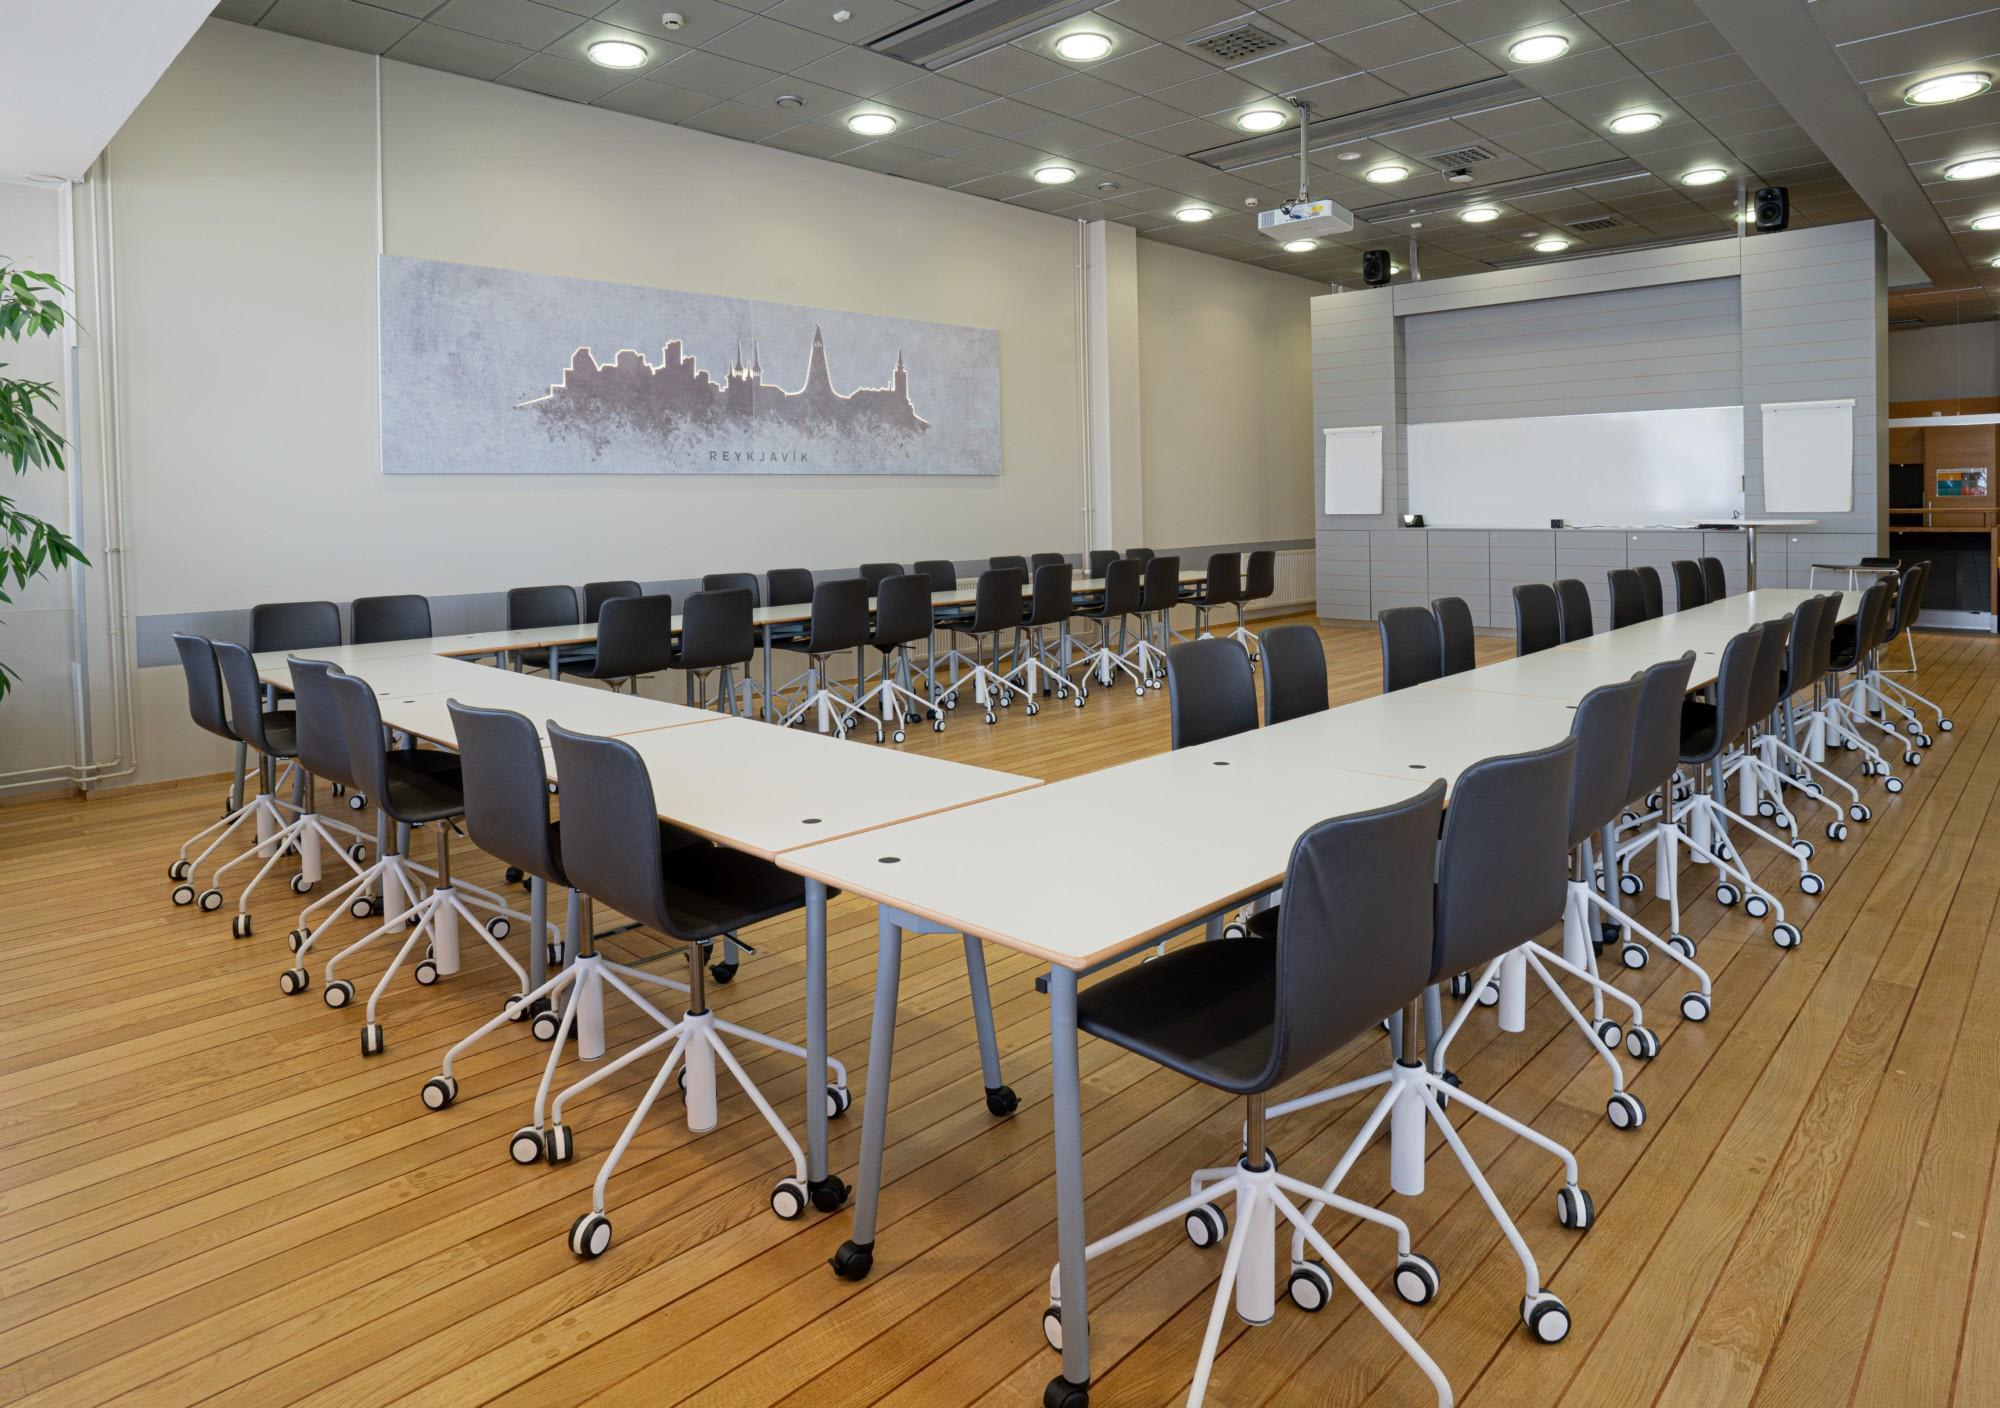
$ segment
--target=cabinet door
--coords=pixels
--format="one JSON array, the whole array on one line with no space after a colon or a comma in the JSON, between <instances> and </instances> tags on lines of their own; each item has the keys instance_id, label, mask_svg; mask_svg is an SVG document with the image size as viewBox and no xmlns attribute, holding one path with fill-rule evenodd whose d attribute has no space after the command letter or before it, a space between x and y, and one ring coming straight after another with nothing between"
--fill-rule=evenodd
<instances>
[{"instance_id":1,"label":"cabinet door","mask_svg":"<svg viewBox=\"0 0 2000 1408\"><path fill-rule=\"evenodd\" d=\"M1428 606L1428 594L1426 531L1419 529L1370 530L1371 584L1372 610L1377 615L1386 608L1397 606Z\"/></svg>"},{"instance_id":2,"label":"cabinet door","mask_svg":"<svg viewBox=\"0 0 2000 1408\"><path fill-rule=\"evenodd\" d=\"M1555 530L1496 530L1489 532L1491 621L1494 625L1511 629L1514 623L1512 587L1529 582L1551 583L1556 575Z\"/></svg>"},{"instance_id":3,"label":"cabinet door","mask_svg":"<svg viewBox=\"0 0 2000 1408\"><path fill-rule=\"evenodd\" d=\"M1371 619L1369 534L1367 530L1322 528L1317 533L1316 574L1317 615L1333 619L1365 622Z\"/></svg>"},{"instance_id":4,"label":"cabinet door","mask_svg":"<svg viewBox=\"0 0 2000 1408\"><path fill-rule=\"evenodd\" d=\"M1466 602L1476 626L1491 625L1489 585L1489 534L1487 530L1429 530L1427 536L1427 590L1430 598L1459 597Z\"/></svg>"},{"instance_id":5,"label":"cabinet door","mask_svg":"<svg viewBox=\"0 0 2000 1408\"><path fill-rule=\"evenodd\" d=\"M1608 571L1627 566L1626 535L1618 531L1565 530L1554 533L1557 577L1582 580L1591 600L1593 628L1598 632L1609 628L1610 610Z\"/></svg>"}]
</instances>

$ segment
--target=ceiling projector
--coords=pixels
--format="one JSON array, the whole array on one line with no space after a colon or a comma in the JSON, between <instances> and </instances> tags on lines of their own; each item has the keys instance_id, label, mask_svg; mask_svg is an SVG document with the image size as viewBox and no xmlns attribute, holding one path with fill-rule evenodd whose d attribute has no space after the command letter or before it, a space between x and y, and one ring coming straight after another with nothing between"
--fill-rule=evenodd
<instances>
[{"instance_id":1,"label":"ceiling projector","mask_svg":"<svg viewBox=\"0 0 2000 1408\"><path fill-rule=\"evenodd\" d=\"M1294 199L1275 209L1258 212L1257 227L1261 234L1282 242L1346 233L1354 228L1354 216L1331 199Z\"/></svg>"}]
</instances>

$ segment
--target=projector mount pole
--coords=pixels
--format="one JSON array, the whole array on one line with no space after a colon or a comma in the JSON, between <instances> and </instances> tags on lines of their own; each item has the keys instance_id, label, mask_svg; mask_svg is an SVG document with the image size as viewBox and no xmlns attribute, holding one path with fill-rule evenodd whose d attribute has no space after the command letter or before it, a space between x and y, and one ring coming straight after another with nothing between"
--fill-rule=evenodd
<instances>
[{"instance_id":1,"label":"projector mount pole","mask_svg":"<svg viewBox=\"0 0 2000 1408\"><path fill-rule=\"evenodd\" d=\"M1310 120L1310 101L1288 96L1287 100L1299 111L1299 182L1297 203L1304 204L1310 201L1309 186L1308 144Z\"/></svg>"}]
</instances>

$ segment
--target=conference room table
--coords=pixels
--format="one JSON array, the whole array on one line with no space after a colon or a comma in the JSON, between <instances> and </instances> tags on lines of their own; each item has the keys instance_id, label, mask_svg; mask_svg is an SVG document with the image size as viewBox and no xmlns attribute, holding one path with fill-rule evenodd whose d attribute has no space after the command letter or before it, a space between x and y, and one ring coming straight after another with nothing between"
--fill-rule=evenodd
<instances>
[{"instance_id":1,"label":"conference room table","mask_svg":"<svg viewBox=\"0 0 2000 1408\"><path fill-rule=\"evenodd\" d=\"M1000 799L782 853L777 863L809 879L872 900L878 908L878 959L853 1230L844 1257L864 1275L877 1241L903 934L956 932L1044 962L1050 1007L1052 1108L1060 1274L1063 1378L1080 1385L1090 1377L1077 999L1080 979L1278 889L1296 837L1322 819L1402 802L1441 778L1449 788L1466 768L1485 757L1538 749L1567 736L1576 703L1591 689L1693 649L1699 678L1714 679L1713 656L1731 633L1790 613L1809 592L1766 590L1199 746L1157 755ZM1191 845L1188 818L1224 817Z\"/></svg>"}]
</instances>

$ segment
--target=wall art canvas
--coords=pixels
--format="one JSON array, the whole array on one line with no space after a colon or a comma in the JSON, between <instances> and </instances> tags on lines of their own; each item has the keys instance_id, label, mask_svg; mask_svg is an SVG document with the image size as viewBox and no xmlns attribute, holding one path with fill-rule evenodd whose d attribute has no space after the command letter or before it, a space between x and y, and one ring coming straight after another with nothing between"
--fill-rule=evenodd
<instances>
[{"instance_id":1,"label":"wall art canvas","mask_svg":"<svg viewBox=\"0 0 2000 1408\"><path fill-rule=\"evenodd\" d=\"M383 255L379 265L382 471L391 474L803 474L994 475L1001 469L998 333L992 330Z\"/></svg>"}]
</instances>

